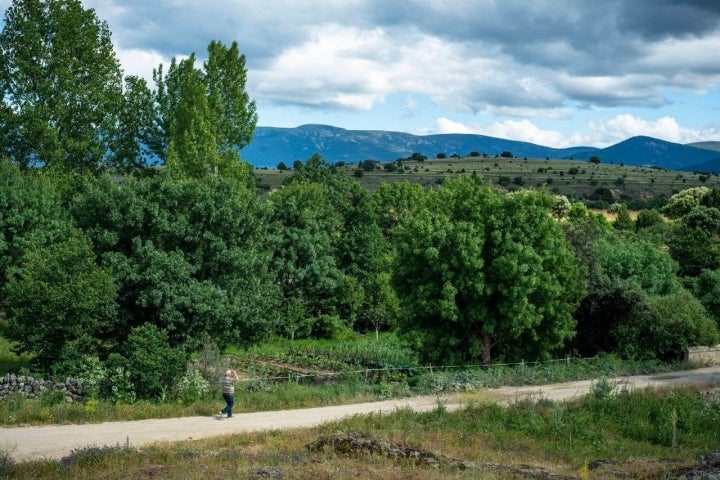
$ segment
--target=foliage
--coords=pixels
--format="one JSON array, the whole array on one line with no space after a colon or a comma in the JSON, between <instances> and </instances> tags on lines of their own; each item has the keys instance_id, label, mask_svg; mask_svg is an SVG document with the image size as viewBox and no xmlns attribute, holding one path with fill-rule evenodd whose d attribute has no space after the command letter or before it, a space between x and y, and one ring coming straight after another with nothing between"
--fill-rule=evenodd
<instances>
[{"instance_id":1,"label":"foliage","mask_svg":"<svg viewBox=\"0 0 720 480\"><path fill-rule=\"evenodd\" d=\"M318 183L295 183L274 191L268 200L272 210L269 240L273 253L270 263L271 268L283 293L286 309L297 304L305 315L312 317L322 313L334 313L324 306L331 301L342 284L343 274L338 266L335 252L333 234L340 228L340 219L336 210L330 205L326 186Z\"/></svg>"},{"instance_id":2,"label":"foliage","mask_svg":"<svg viewBox=\"0 0 720 480\"><path fill-rule=\"evenodd\" d=\"M714 319L720 329L720 270L703 269L697 277L686 278L686 283L688 288L693 294L702 304L705 308L706 312Z\"/></svg>"},{"instance_id":3,"label":"foliage","mask_svg":"<svg viewBox=\"0 0 720 480\"><path fill-rule=\"evenodd\" d=\"M185 374L179 379L177 386L177 394L180 401L185 404L190 404L198 401L204 397L209 390L209 383L198 369L194 368L188 368Z\"/></svg>"},{"instance_id":4,"label":"foliage","mask_svg":"<svg viewBox=\"0 0 720 480\"><path fill-rule=\"evenodd\" d=\"M419 212L401 227L396 244L398 251L393 267L394 283L404 311L403 331L412 338L427 360L450 359L460 361L481 358L486 364L491 361L493 348L498 356L509 358L542 357L562 345L573 333L571 313L583 292L576 261L557 225L548 215L552 202L552 197L526 192L501 197L489 187L469 177L461 177L449 180L436 192L427 192L431 197L428 208Z\"/></svg>"},{"instance_id":5,"label":"foliage","mask_svg":"<svg viewBox=\"0 0 720 480\"><path fill-rule=\"evenodd\" d=\"M175 385L183 373L187 362L187 355L181 350L169 345L167 332L148 322L138 327L133 328L123 348L125 355L125 366L139 398L147 398L164 399Z\"/></svg>"},{"instance_id":6,"label":"foliage","mask_svg":"<svg viewBox=\"0 0 720 480\"><path fill-rule=\"evenodd\" d=\"M635 231L635 225L629 213L626 205L622 204L617 212L617 219L613 222L613 226L616 230L627 231Z\"/></svg>"},{"instance_id":7,"label":"foliage","mask_svg":"<svg viewBox=\"0 0 720 480\"><path fill-rule=\"evenodd\" d=\"M105 355L113 346L112 323L116 310L115 298L116 289L109 271L98 266L90 242L80 231L76 231L67 240L27 251L19 268L11 269L4 295L4 306L7 310L8 318L5 336L16 343L18 351L33 353L33 363L46 371L58 363L73 363L79 361L83 354L94 354Z\"/></svg>"},{"instance_id":8,"label":"foliage","mask_svg":"<svg viewBox=\"0 0 720 480\"><path fill-rule=\"evenodd\" d=\"M671 196L667 204L662 209L662 213L673 219L679 218L691 212L696 207L700 205L704 197L710 193L710 188L703 186L699 186L682 190L682 191Z\"/></svg>"},{"instance_id":9,"label":"foliage","mask_svg":"<svg viewBox=\"0 0 720 480\"><path fill-rule=\"evenodd\" d=\"M676 260L680 268L679 273L682 276L688 276L693 277L699 275L702 270L707 269L713 270L720 268L720 246L713 238L711 234L699 227L693 228L682 222L675 226L667 241L667 243L670 255Z\"/></svg>"},{"instance_id":10,"label":"foliage","mask_svg":"<svg viewBox=\"0 0 720 480\"><path fill-rule=\"evenodd\" d=\"M211 179L197 181L176 179L161 174L147 179L125 178L121 183L110 177L87 180L73 200L71 211L78 225L90 235L103 264L111 267L118 289L121 321L116 326L116 337L126 339L130 328L148 320L168 330L173 345L189 342L198 343L203 333L209 333L222 347L231 342L246 344L262 338L275 328L277 292L269 280L268 264L269 254L264 245L267 225L265 209L259 203L256 194L231 180Z\"/></svg>"},{"instance_id":11,"label":"foliage","mask_svg":"<svg viewBox=\"0 0 720 480\"><path fill-rule=\"evenodd\" d=\"M626 358L649 359L655 358L664 361L674 361L682 358L688 346L716 344L719 339L717 324L709 318L700 302L685 289L669 295L649 297L645 305L646 314L619 324L613 334L618 340L617 351Z\"/></svg>"},{"instance_id":12,"label":"foliage","mask_svg":"<svg viewBox=\"0 0 720 480\"><path fill-rule=\"evenodd\" d=\"M639 212L635 223L636 231L640 231L642 229L648 228L653 226L664 222L663 218L659 211L655 209L650 209L648 210L643 210Z\"/></svg>"},{"instance_id":13,"label":"foliage","mask_svg":"<svg viewBox=\"0 0 720 480\"><path fill-rule=\"evenodd\" d=\"M19 165L26 167L41 165L62 166L73 169L95 170L108 161L122 100L121 68L113 50L110 32L106 23L99 20L93 9L85 9L79 0L50 0L42 2L31 0L15 0L5 13L4 25L0 38L0 130L0 156L6 156Z\"/></svg>"},{"instance_id":14,"label":"foliage","mask_svg":"<svg viewBox=\"0 0 720 480\"><path fill-rule=\"evenodd\" d=\"M245 56L239 53L237 41L228 47L215 40L208 45L208 59L201 70L196 68L194 53L179 62L173 58L166 74L161 64L152 74L157 86L155 97L158 112L157 127L149 142L153 153L166 163L173 172L181 177L201 178L216 175L234 178L247 186L252 185L251 168L248 164L239 163L239 151L251 141L257 121L256 106L245 91L247 71L245 65Z\"/></svg>"},{"instance_id":15,"label":"foliage","mask_svg":"<svg viewBox=\"0 0 720 480\"><path fill-rule=\"evenodd\" d=\"M47 176L20 172L19 168L8 161L0 159L0 289L7 281L8 267L19 267L25 251L45 246L67 238L71 231L71 224L63 208L60 192Z\"/></svg>"}]
</instances>

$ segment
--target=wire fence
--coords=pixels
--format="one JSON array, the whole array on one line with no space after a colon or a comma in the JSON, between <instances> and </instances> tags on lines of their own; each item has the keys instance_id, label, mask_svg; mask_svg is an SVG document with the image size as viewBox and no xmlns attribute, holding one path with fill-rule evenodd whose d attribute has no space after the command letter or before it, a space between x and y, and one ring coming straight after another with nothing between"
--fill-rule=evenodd
<instances>
[{"instance_id":1,"label":"wire fence","mask_svg":"<svg viewBox=\"0 0 720 480\"><path fill-rule=\"evenodd\" d=\"M323 370L323 371L294 372L289 374L270 376L255 376L251 375L247 378L241 378L239 382L249 382L298 381L302 379L321 378L327 378L358 375L368 378L379 373L388 372L413 374L422 372L437 373L452 370L487 370L505 367L535 367L546 364L557 364L562 363L569 365L574 362L598 360L598 357L574 357L568 356L564 358L541 360L528 362L524 361L516 362L484 364L442 365L408 366L373 368L365 368L352 370L332 371Z\"/></svg>"}]
</instances>

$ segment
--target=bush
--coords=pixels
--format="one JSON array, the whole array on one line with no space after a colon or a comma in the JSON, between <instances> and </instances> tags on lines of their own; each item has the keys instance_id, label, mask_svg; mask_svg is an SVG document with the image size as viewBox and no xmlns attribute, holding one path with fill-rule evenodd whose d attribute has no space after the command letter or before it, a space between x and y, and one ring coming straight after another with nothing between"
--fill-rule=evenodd
<instances>
[{"instance_id":1,"label":"bush","mask_svg":"<svg viewBox=\"0 0 720 480\"><path fill-rule=\"evenodd\" d=\"M152 324L147 323L132 330L125 345L127 371L130 375L139 398L153 398L164 399L169 389L173 386L184 371L187 363L187 357L181 349L171 347L168 343L168 333Z\"/></svg>"},{"instance_id":2,"label":"bush","mask_svg":"<svg viewBox=\"0 0 720 480\"><path fill-rule=\"evenodd\" d=\"M66 396L64 392L60 390L46 390L41 393L40 400L41 406L46 407L51 407L62 404L66 402Z\"/></svg>"},{"instance_id":3,"label":"bush","mask_svg":"<svg viewBox=\"0 0 720 480\"><path fill-rule=\"evenodd\" d=\"M203 398L209 390L209 383L203 376L200 371L194 368L189 368L185 374L178 383L177 389L178 399L185 404L190 404Z\"/></svg>"}]
</instances>

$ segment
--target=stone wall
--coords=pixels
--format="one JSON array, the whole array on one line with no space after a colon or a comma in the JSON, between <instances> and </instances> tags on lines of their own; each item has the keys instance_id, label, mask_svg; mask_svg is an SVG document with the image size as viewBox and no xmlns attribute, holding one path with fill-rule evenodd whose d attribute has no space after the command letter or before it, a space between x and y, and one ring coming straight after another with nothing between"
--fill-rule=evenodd
<instances>
[{"instance_id":1,"label":"stone wall","mask_svg":"<svg viewBox=\"0 0 720 480\"><path fill-rule=\"evenodd\" d=\"M82 388L76 379L69 378L64 381L44 380L28 376L12 374L7 374L0 379L0 401L8 398L12 395L23 395L30 398L38 398L44 391L51 390L56 390L64 393L68 401L83 401L83 393Z\"/></svg>"},{"instance_id":2,"label":"stone wall","mask_svg":"<svg viewBox=\"0 0 720 480\"><path fill-rule=\"evenodd\" d=\"M708 366L713 365L720 365L720 345L709 347L689 347L686 352L685 360L689 363Z\"/></svg>"}]
</instances>

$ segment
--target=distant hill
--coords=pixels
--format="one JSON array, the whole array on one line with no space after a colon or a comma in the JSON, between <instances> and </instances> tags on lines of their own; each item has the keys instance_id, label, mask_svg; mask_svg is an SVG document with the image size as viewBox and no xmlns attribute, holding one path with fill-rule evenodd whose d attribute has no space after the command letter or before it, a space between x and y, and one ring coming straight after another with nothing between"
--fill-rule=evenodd
<instances>
[{"instance_id":1,"label":"distant hill","mask_svg":"<svg viewBox=\"0 0 720 480\"><path fill-rule=\"evenodd\" d=\"M720 141L708 141L704 142L698 142L686 144L688 146L705 149L717 151L720 151Z\"/></svg>"},{"instance_id":2,"label":"distant hill","mask_svg":"<svg viewBox=\"0 0 720 480\"><path fill-rule=\"evenodd\" d=\"M600 156L601 162L643 166L653 166L675 170L720 172L720 152L707 149L683 145L647 137L634 137L605 149L583 146L561 149L482 135L461 134L414 135L409 133L373 130L350 130L324 125L304 125L294 128L257 127L252 142L241 151L242 158L257 167L275 168L282 161L290 168L295 160L304 161L317 152L331 163L339 162L354 163L369 159L385 162L407 157L416 151L432 159L439 153L445 153L448 157L454 154L465 156L472 152L484 153L492 157L506 151L520 158L588 159L594 155Z\"/></svg>"},{"instance_id":3,"label":"distant hill","mask_svg":"<svg viewBox=\"0 0 720 480\"><path fill-rule=\"evenodd\" d=\"M576 159L587 159L591 156L596 155L600 157L602 162L637 166L658 167L672 170L691 171L701 170L708 172L720 172L720 152L706 149L693 147L645 136L637 136L603 149L577 153L572 156Z\"/></svg>"},{"instance_id":4,"label":"distant hill","mask_svg":"<svg viewBox=\"0 0 720 480\"><path fill-rule=\"evenodd\" d=\"M444 153L448 156L455 154L465 156L474 151L492 156L498 155L504 151L509 151L517 157L546 158L562 158L583 151L591 151L593 147L578 147L563 149L552 148L525 142L515 141L480 135L461 134L416 135L400 132L365 130L350 130L324 125L304 125L294 128L257 127L252 142L241 151L242 158L258 167L276 167L281 161L290 167L295 160L305 161L315 153L319 153L330 163L341 161L348 163L354 163L367 159L371 159L385 162L407 157L417 152L434 159L437 153Z\"/></svg>"}]
</instances>

